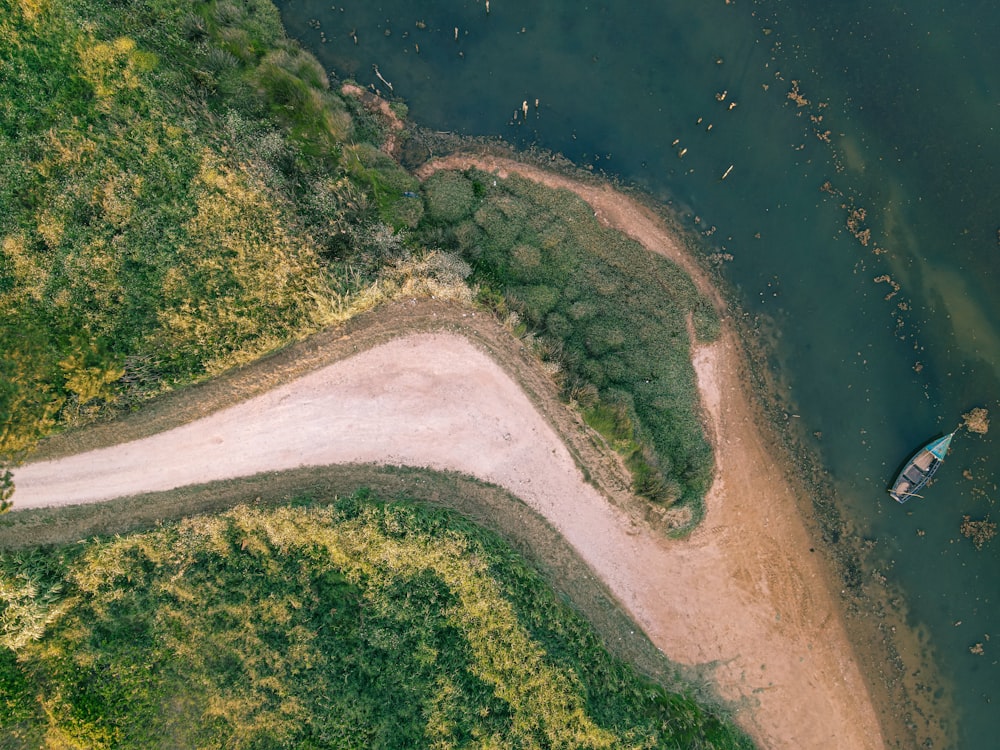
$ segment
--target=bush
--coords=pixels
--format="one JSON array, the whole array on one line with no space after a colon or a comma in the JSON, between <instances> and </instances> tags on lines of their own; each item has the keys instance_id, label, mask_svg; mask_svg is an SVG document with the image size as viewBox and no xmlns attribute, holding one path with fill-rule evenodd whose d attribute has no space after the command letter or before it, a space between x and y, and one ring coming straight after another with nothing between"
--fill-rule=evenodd
<instances>
[{"instance_id":1,"label":"bush","mask_svg":"<svg viewBox=\"0 0 1000 750\"><path fill-rule=\"evenodd\" d=\"M700 298L691 280L675 265L648 252L624 236L600 226L587 205L567 191L553 191L518 178L498 181L491 175L437 173L432 192L471 181L473 202L460 216L474 215L475 227L463 221L458 246L475 269L474 280L503 292L507 303L534 331L559 341L561 365L566 373L567 397L588 387L596 389L601 403L614 410L626 394L628 419L614 430L612 441L619 445L633 471L637 491L665 505L678 501L692 505L697 518L701 500L711 481L713 458L698 417L700 410L685 319L690 315L700 341L718 335L719 321L710 302ZM430 236L429 220L417 232L418 239Z\"/></svg>"}]
</instances>

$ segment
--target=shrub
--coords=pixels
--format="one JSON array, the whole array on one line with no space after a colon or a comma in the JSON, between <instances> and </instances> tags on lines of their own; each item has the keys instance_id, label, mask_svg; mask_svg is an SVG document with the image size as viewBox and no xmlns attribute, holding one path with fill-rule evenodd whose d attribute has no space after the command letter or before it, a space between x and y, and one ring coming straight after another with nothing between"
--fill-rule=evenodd
<instances>
[{"instance_id":1,"label":"shrub","mask_svg":"<svg viewBox=\"0 0 1000 750\"><path fill-rule=\"evenodd\" d=\"M220 47L213 46L209 48L205 58L206 66L212 71L218 73L233 69L237 67L238 61L232 53Z\"/></svg>"},{"instance_id":2,"label":"shrub","mask_svg":"<svg viewBox=\"0 0 1000 750\"><path fill-rule=\"evenodd\" d=\"M700 424L698 399L685 320L691 315L699 341L718 335L718 319L710 302L700 298L691 280L675 265L648 252L624 236L600 226L587 204L568 192L550 190L518 178L496 181L493 176L474 173L446 178L438 172L435 185L453 185L471 179L473 202L461 215L473 214L475 229L463 222L457 243L474 268L474 280L504 294L508 306L534 331L559 340L567 397L597 391L599 403L614 409L624 408L629 418L618 424L612 441L620 447L632 471L637 491L665 505L679 500L691 505L697 519L701 500L710 483L713 465L711 451ZM430 236L427 222L416 232L419 238Z\"/></svg>"}]
</instances>

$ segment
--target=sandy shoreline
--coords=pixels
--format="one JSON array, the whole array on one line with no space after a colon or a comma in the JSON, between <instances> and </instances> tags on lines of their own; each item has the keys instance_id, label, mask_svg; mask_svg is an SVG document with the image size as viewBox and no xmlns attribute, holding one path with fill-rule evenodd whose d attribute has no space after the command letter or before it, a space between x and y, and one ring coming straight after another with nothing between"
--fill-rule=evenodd
<instances>
[{"instance_id":1,"label":"sandy shoreline","mask_svg":"<svg viewBox=\"0 0 1000 750\"><path fill-rule=\"evenodd\" d=\"M609 502L583 480L564 442L500 366L460 336L432 334L398 339L300 378L236 406L154 437L132 451L136 475L113 489L118 494L150 483L149 455L175 455L168 481L200 481L247 471L353 461L424 465L467 472L508 488L549 519L607 584L656 645L675 661L708 669L722 696L743 705L736 717L764 748L880 748L885 747L872 703L819 557L813 553L794 493L764 441L741 375L742 353L731 328L725 325L722 340L695 350L694 362L718 460L718 475L706 501L706 520L687 541L668 541ZM592 187L519 163L457 157L434 166L515 172L553 187L572 189L592 205L599 219L685 267L706 294L718 295L654 213L607 187ZM71 499L74 490L45 483L68 478L68 459L27 465L16 474L18 507L56 495ZM111 448L100 464L93 455L79 460L79 487L90 487L111 468L123 469L123 449Z\"/></svg>"}]
</instances>

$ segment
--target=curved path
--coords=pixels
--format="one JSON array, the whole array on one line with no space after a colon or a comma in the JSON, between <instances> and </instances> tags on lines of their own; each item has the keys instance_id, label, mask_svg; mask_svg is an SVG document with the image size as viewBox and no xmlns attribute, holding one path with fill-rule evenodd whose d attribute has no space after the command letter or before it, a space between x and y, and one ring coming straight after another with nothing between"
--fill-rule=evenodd
<instances>
[{"instance_id":1,"label":"curved path","mask_svg":"<svg viewBox=\"0 0 1000 750\"><path fill-rule=\"evenodd\" d=\"M742 702L736 718L764 748L870 750L885 747L866 683L860 672L821 565L814 555L793 494L762 438L741 381L739 346L728 327L720 342L697 350L695 365L719 460L717 479L707 499L707 518L688 541L670 541L613 505L584 479L562 439L503 368L467 339L452 333L421 333L389 341L196 420L133 442L23 466L16 471L16 508L86 502L307 465L367 462L424 466L461 471L507 488L544 516L582 556L654 642L674 661L706 667L723 698ZM630 233L651 250L671 254L678 252L668 233L649 213L618 195L617 202L592 204L609 225L622 210Z\"/></svg>"}]
</instances>

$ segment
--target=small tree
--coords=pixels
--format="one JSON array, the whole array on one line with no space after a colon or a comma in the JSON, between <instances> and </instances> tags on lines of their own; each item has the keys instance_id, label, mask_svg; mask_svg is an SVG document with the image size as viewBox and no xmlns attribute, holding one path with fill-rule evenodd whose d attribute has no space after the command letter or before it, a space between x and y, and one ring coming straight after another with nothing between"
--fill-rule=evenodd
<instances>
[{"instance_id":1,"label":"small tree","mask_svg":"<svg viewBox=\"0 0 1000 750\"><path fill-rule=\"evenodd\" d=\"M3 470L0 474L0 515L10 510L12 506L10 499L14 493L15 488L13 480L13 476L10 470Z\"/></svg>"}]
</instances>

